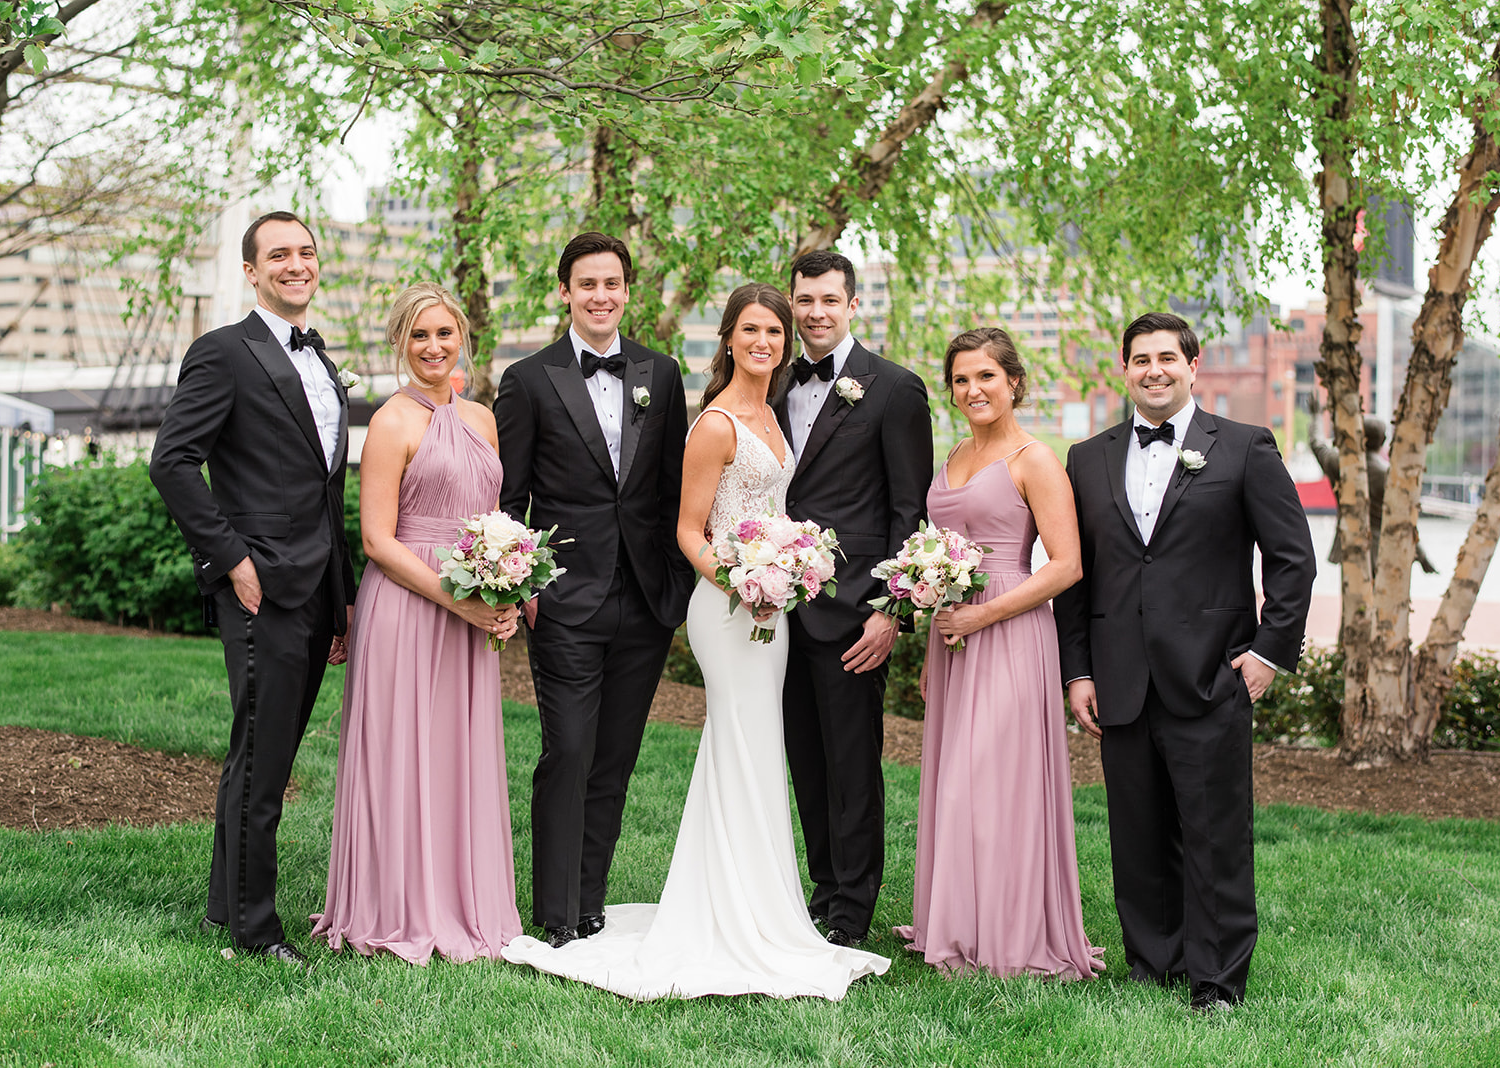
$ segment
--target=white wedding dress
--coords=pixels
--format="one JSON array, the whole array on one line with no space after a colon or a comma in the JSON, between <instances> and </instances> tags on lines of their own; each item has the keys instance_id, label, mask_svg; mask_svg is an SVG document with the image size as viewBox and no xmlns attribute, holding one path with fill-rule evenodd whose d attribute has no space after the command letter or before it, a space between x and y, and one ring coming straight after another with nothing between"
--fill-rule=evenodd
<instances>
[{"instance_id":1,"label":"white wedding dress","mask_svg":"<svg viewBox=\"0 0 1500 1068\"><path fill-rule=\"evenodd\" d=\"M704 675L708 712L661 903L607 906L604 931L554 949L532 937L516 937L503 950L504 959L640 1000L759 993L781 998L810 996L841 1000L853 979L886 971L891 961L873 953L828 945L808 918L794 845L783 744L781 705L787 641L785 618L777 619L774 640L765 645L750 641L752 619L743 606L730 613L726 593L701 577L690 600L687 622L690 643ZM709 531L720 532L745 517L785 510L785 494L794 472L791 456L783 469L768 446L735 419L736 456L723 470L709 517Z\"/></svg>"}]
</instances>

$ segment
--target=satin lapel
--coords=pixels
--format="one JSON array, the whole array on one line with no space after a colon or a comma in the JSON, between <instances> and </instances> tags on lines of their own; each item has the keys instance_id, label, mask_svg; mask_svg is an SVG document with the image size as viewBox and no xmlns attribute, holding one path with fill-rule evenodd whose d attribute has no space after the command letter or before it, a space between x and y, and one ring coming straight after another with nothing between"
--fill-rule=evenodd
<instances>
[{"instance_id":1,"label":"satin lapel","mask_svg":"<svg viewBox=\"0 0 1500 1068\"><path fill-rule=\"evenodd\" d=\"M624 393L624 409L626 413L622 426L619 484L621 488L626 484L640 437L642 424L647 412L634 403L633 397L637 388L649 388L652 376L652 362L649 357L638 360L630 359L622 382Z\"/></svg>"},{"instance_id":2,"label":"satin lapel","mask_svg":"<svg viewBox=\"0 0 1500 1068\"><path fill-rule=\"evenodd\" d=\"M837 388L837 378L848 377L854 379L868 392L870 385L877 377L870 367L869 354L856 344L846 361L842 372L830 385L829 392L809 432L808 439L798 460L798 468L806 468L853 409L852 405L839 396Z\"/></svg>"},{"instance_id":3,"label":"satin lapel","mask_svg":"<svg viewBox=\"0 0 1500 1068\"><path fill-rule=\"evenodd\" d=\"M348 444L348 425L349 409L348 392L339 381L337 369L328 357L320 352L320 359L334 385L340 406L340 418L338 432L330 470L336 470L345 456Z\"/></svg>"},{"instance_id":4,"label":"satin lapel","mask_svg":"<svg viewBox=\"0 0 1500 1068\"><path fill-rule=\"evenodd\" d=\"M1105 443L1104 450L1110 489L1116 505L1129 532L1140 542L1140 532L1130 505L1126 491L1126 456L1131 437L1129 432L1131 424L1127 422L1113 428L1112 435Z\"/></svg>"},{"instance_id":5,"label":"satin lapel","mask_svg":"<svg viewBox=\"0 0 1500 1068\"><path fill-rule=\"evenodd\" d=\"M554 348L553 356L546 365L547 374L586 447L610 482L615 482L614 469L609 457L607 444L577 359L572 355L570 342L566 338ZM559 354L563 357L561 363L556 358Z\"/></svg>"},{"instance_id":6,"label":"satin lapel","mask_svg":"<svg viewBox=\"0 0 1500 1068\"><path fill-rule=\"evenodd\" d=\"M1217 427L1213 417L1199 407L1195 412L1184 436L1183 449L1199 451L1207 459L1216 439ZM1179 460L1164 497L1153 533L1160 530L1178 501L1195 475L1182 466Z\"/></svg>"},{"instance_id":7,"label":"satin lapel","mask_svg":"<svg viewBox=\"0 0 1500 1068\"><path fill-rule=\"evenodd\" d=\"M287 406L294 420L315 452L320 462L326 464L323 448L300 376L281 346L274 338L260 339L247 336L245 340L247 347L260 364Z\"/></svg>"}]
</instances>

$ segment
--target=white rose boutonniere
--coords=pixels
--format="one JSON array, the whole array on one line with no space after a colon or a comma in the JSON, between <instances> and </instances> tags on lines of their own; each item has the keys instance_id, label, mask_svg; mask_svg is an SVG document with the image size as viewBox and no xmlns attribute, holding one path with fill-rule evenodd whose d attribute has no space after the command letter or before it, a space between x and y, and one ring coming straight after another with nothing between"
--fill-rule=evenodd
<instances>
[{"instance_id":1,"label":"white rose boutonniere","mask_svg":"<svg viewBox=\"0 0 1500 1068\"><path fill-rule=\"evenodd\" d=\"M651 396L649 391L646 387L638 386L632 390L632 400L637 407L643 409L648 408L651 402Z\"/></svg>"},{"instance_id":2,"label":"white rose boutonniere","mask_svg":"<svg viewBox=\"0 0 1500 1068\"><path fill-rule=\"evenodd\" d=\"M338 372L338 382L347 392L361 383L361 377L345 368L340 368Z\"/></svg>"},{"instance_id":3,"label":"white rose boutonniere","mask_svg":"<svg viewBox=\"0 0 1500 1068\"><path fill-rule=\"evenodd\" d=\"M1196 450L1179 448L1177 451L1180 463L1185 470L1191 473L1195 473L1206 466L1206 459L1202 453Z\"/></svg>"},{"instance_id":4,"label":"white rose boutonniere","mask_svg":"<svg viewBox=\"0 0 1500 1068\"><path fill-rule=\"evenodd\" d=\"M835 389L841 399L851 406L864 398L864 387L852 377L845 376L838 379L835 384Z\"/></svg>"}]
</instances>

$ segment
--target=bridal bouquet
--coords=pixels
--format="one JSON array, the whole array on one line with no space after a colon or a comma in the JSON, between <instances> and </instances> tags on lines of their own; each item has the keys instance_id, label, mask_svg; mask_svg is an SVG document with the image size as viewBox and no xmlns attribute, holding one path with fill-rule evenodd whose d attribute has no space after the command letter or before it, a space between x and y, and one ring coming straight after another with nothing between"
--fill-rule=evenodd
<instances>
[{"instance_id":1,"label":"bridal bouquet","mask_svg":"<svg viewBox=\"0 0 1500 1068\"><path fill-rule=\"evenodd\" d=\"M910 615L919 610L936 609L959 603L986 586L989 576L977 568L984 554L990 551L951 529L941 528L922 521L918 530L906 539L896 557L882 561L870 573L885 583L889 594L868 602L877 610L894 618ZM965 643L961 639L949 649L962 649Z\"/></svg>"},{"instance_id":2,"label":"bridal bouquet","mask_svg":"<svg viewBox=\"0 0 1500 1068\"><path fill-rule=\"evenodd\" d=\"M762 517L748 518L714 538L713 547L718 564L716 580L729 594L731 611L743 602L752 614L765 607L788 611L824 592L834 596L835 553L839 545L834 530L823 530L811 521L795 521L785 515L771 514ZM774 639L774 630L756 624L751 633L752 640L767 644Z\"/></svg>"},{"instance_id":3,"label":"bridal bouquet","mask_svg":"<svg viewBox=\"0 0 1500 1068\"><path fill-rule=\"evenodd\" d=\"M441 563L439 573L442 589L459 602L476 593L490 606L525 602L565 573L566 569L557 567L550 540L557 527L541 532L534 531L498 510L469 518L462 526L460 538L452 548L439 547L435 552ZM504 641L490 634L489 647L496 650L505 648Z\"/></svg>"}]
</instances>

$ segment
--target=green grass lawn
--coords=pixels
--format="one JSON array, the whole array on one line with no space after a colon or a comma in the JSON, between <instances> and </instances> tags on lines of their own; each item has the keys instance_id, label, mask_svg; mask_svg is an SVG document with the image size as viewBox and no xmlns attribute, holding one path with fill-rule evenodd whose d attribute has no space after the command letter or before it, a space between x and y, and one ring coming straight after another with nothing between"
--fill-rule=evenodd
<instances>
[{"instance_id":1,"label":"green grass lawn","mask_svg":"<svg viewBox=\"0 0 1500 1068\"><path fill-rule=\"evenodd\" d=\"M943 978L904 953L887 932L870 944L896 961L886 976L858 982L843 1003L727 998L640 1004L505 964L432 965L426 969L309 946L307 916L323 903L342 673L333 671L297 764L300 793L283 820L279 907L293 940L309 948L316 968L307 976L257 958L222 959L219 942L198 936L211 832L209 824L37 834L0 829L0 1064L295 1065L303 1064L816 1065L1500 1065L1500 825L1349 815L1278 806L1259 812L1256 843L1262 933L1245 1007L1207 1020L1185 1012L1186 993L1127 984L1111 898L1103 792L1097 786L1077 790L1076 805L1085 923L1094 941L1107 947L1108 974L1094 983L1054 984L1026 979ZM228 705L219 646L211 641L0 633L0 721L95 735L176 752L221 754L227 735ZM655 900L663 881L698 736L687 729L652 724L633 782L610 900ZM909 920L917 790L916 769L888 766L889 854L876 931ZM523 917L530 885L527 798L539 737L533 709L507 705L505 722Z\"/></svg>"}]
</instances>

